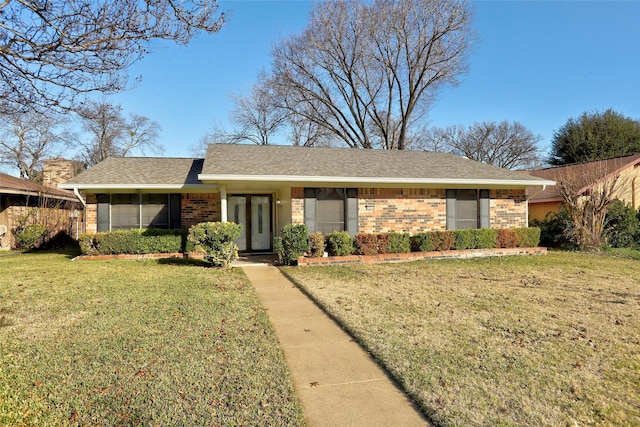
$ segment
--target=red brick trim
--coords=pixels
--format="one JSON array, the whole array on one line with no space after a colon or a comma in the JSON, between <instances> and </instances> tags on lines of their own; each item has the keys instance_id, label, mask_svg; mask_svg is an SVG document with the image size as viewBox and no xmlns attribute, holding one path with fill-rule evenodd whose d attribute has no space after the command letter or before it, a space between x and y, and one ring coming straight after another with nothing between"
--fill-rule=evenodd
<instances>
[{"instance_id":1,"label":"red brick trim","mask_svg":"<svg viewBox=\"0 0 640 427\"><path fill-rule=\"evenodd\" d=\"M417 252L393 254L382 254L366 256L362 255L355 255L340 257L326 257L320 258L300 257L298 260L298 266L316 266L337 265L360 264L371 264L397 262L405 262L429 259L440 259L453 258L462 259L495 256L534 255L547 255L547 248L543 247L530 247L528 248L510 248L488 249L453 250L449 251Z\"/></svg>"}]
</instances>

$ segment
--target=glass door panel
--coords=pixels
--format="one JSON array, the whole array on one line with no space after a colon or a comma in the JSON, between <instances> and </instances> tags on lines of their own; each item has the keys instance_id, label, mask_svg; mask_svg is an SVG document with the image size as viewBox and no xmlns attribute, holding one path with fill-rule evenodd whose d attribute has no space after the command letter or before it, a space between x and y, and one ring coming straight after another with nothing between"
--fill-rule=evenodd
<instances>
[{"instance_id":1,"label":"glass door panel","mask_svg":"<svg viewBox=\"0 0 640 427\"><path fill-rule=\"evenodd\" d=\"M247 198L243 196L232 196L228 198L227 205L227 220L242 225L242 230L240 236L236 242L240 251L244 251L247 250L247 225L246 204Z\"/></svg>"},{"instance_id":2,"label":"glass door panel","mask_svg":"<svg viewBox=\"0 0 640 427\"><path fill-rule=\"evenodd\" d=\"M268 196L251 196L251 250L268 250L271 246L271 198Z\"/></svg>"}]
</instances>

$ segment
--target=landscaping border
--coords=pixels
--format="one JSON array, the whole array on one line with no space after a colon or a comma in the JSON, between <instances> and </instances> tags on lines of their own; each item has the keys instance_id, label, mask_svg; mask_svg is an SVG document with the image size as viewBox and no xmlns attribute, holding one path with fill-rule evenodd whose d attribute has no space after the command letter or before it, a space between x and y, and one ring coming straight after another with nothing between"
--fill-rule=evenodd
<instances>
[{"instance_id":1,"label":"landscaping border","mask_svg":"<svg viewBox=\"0 0 640 427\"><path fill-rule=\"evenodd\" d=\"M89 261L93 260L125 260L148 259L168 259L172 258L189 259L196 259L200 260L204 259L204 253L192 252L187 253L162 253L140 254L115 254L93 255L80 255L72 259L75 260Z\"/></svg>"},{"instance_id":2,"label":"landscaping border","mask_svg":"<svg viewBox=\"0 0 640 427\"><path fill-rule=\"evenodd\" d=\"M327 257L302 257L298 258L298 266L318 266L358 264L374 264L383 263L406 262L430 259L463 259L483 257L509 256L522 255L547 255L547 247L519 247L517 248L507 248L475 249L440 251L400 253L369 255L358 255Z\"/></svg>"}]
</instances>

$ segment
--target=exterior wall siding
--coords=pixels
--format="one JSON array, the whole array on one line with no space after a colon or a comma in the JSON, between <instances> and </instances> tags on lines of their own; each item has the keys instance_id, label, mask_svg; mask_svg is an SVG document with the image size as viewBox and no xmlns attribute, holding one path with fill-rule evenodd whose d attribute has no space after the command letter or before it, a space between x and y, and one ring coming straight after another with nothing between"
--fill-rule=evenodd
<instances>
[{"instance_id":1,"label":"exterior wall siding","mask_svg":"<svg viewBox=\"0 0 640 427\"><path fill-rule=\"evenodd\" d=\"M91 234L97 233L97 198L95 194L87 194L85 198L86 203L85 214L85 232Z\"/></svg>"},{"instance_id":2,"label":"exterior wall siding","mask_svg":"<svg viewBox=\"0 0 640 427\"><path fill-rule=\"evenodd\" d=\"M503 229L527 227L527 203L525 190L490 190L490 228Z\"/></svg>"},{"instance_id":3,"label":"exterior wall siding","mask_svg":"<svg viewBox=\"0 0 640 427\"><path fill-rule=\"evenodd\" d=\"M358 194L358 231L364 233L380 233L393 231L414 234L420 232L446 230L446 193L445 189L403 188L360 188ZM490 223L492 228L518 228L527 226L526 214L527 210L525 190L490 190ZM303 188L291 188L292 223L304 223L304 207Z\"/></svg>"},{"instance_id":4,"label":"exterior wall siding","mask_svg":"<svg viewBox=\"0 0 640 427\"><path fill-rule=\"evenodd\" d=\"M182 228L188 228L201 222L216 221L221 221L221 202L219 193L188 193L182 195L181 205L181 216Z\"/></svg>"},{"instance_id":5,"label":"exterior wall siding","mask_svg":"<svg viewBox=\"0 0 640 427\"><path fill-rule=\"evenodd\" d=\"M358 212L359 232L367 233L406 232L413 234L426 231L446 230L446 199L445 190L439 189L396 189L374 188L359 189L358 198Z\"/></svg>"},{"instance_id":6,"label":"exterior wall siding","mask_svg":"<svg viewBox=\"0 0 640 427\"><path fill-rule=\"evenodd\" d=\"M291 223L296 224L304 223L304 189L301 187L291 187Z\"/></svg>"}]
</instances>

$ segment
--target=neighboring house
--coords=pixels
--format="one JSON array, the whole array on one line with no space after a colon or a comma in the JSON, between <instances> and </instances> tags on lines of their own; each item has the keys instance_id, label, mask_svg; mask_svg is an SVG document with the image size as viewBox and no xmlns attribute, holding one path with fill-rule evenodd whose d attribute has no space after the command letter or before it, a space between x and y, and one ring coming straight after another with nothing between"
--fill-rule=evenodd
<instances>
[{"instance_id":1,"label":"neighboring house","mask_svg":"<svg viewBox=\"0 0 640 427\"><path fill-rule=\"evenodd\" d=\"M640 154L606 160L548 168L527 172L531 175L558 182L565 180L571 180L576 182L581 194L586 194L608 179L617 179L621 189L621 200L632 205L636 209L640 208ZM548 187L542 191L538 188L533 188L528 191L529 205L529 219L543 220L548 213L559 213L563 203L558 184L554 187Z\"/></svg>"},{"instance_id":2,"label":"neighboring house","mask_svg":"<svg viewBox=\"0 0 640 427\"><path fill-rule=\"evenodd\" d=\"M77 213L82 207L73 192L55 188L59 182L68 180L73 174L75 163L70 161L62 159L46 160L43 170L43 185L0 173L0 249L8 249L15 246L15 230L22 223L30 224L36 221L46 225L52 237L59 232L65 232L72 236L77 236L77 231L80 226L76 221L82 216Z\"/></svg>"},{"instance_id":3,"label":"neighboring house","mask_svg":"<svg viewBox=\"0 0 640 427\"><path fill-rule=\"evenodd\" d=\"M287 223L306 223L310 232L344 230L352 234L359 232L376 233L393 231L415 233L423 231L463 228L511 228L527 226L526 188L553 185L551 181L495 167L450 154L426 152L222 144L211 144L205 159L165 158L109 158L63 184L61 188L83 192L86 196L86 225L88 233L139 227L186 228L203 221L233 221L244 225L239 247L244 251L271 251L274 237Z\"/></svg>"}]
</instances>

